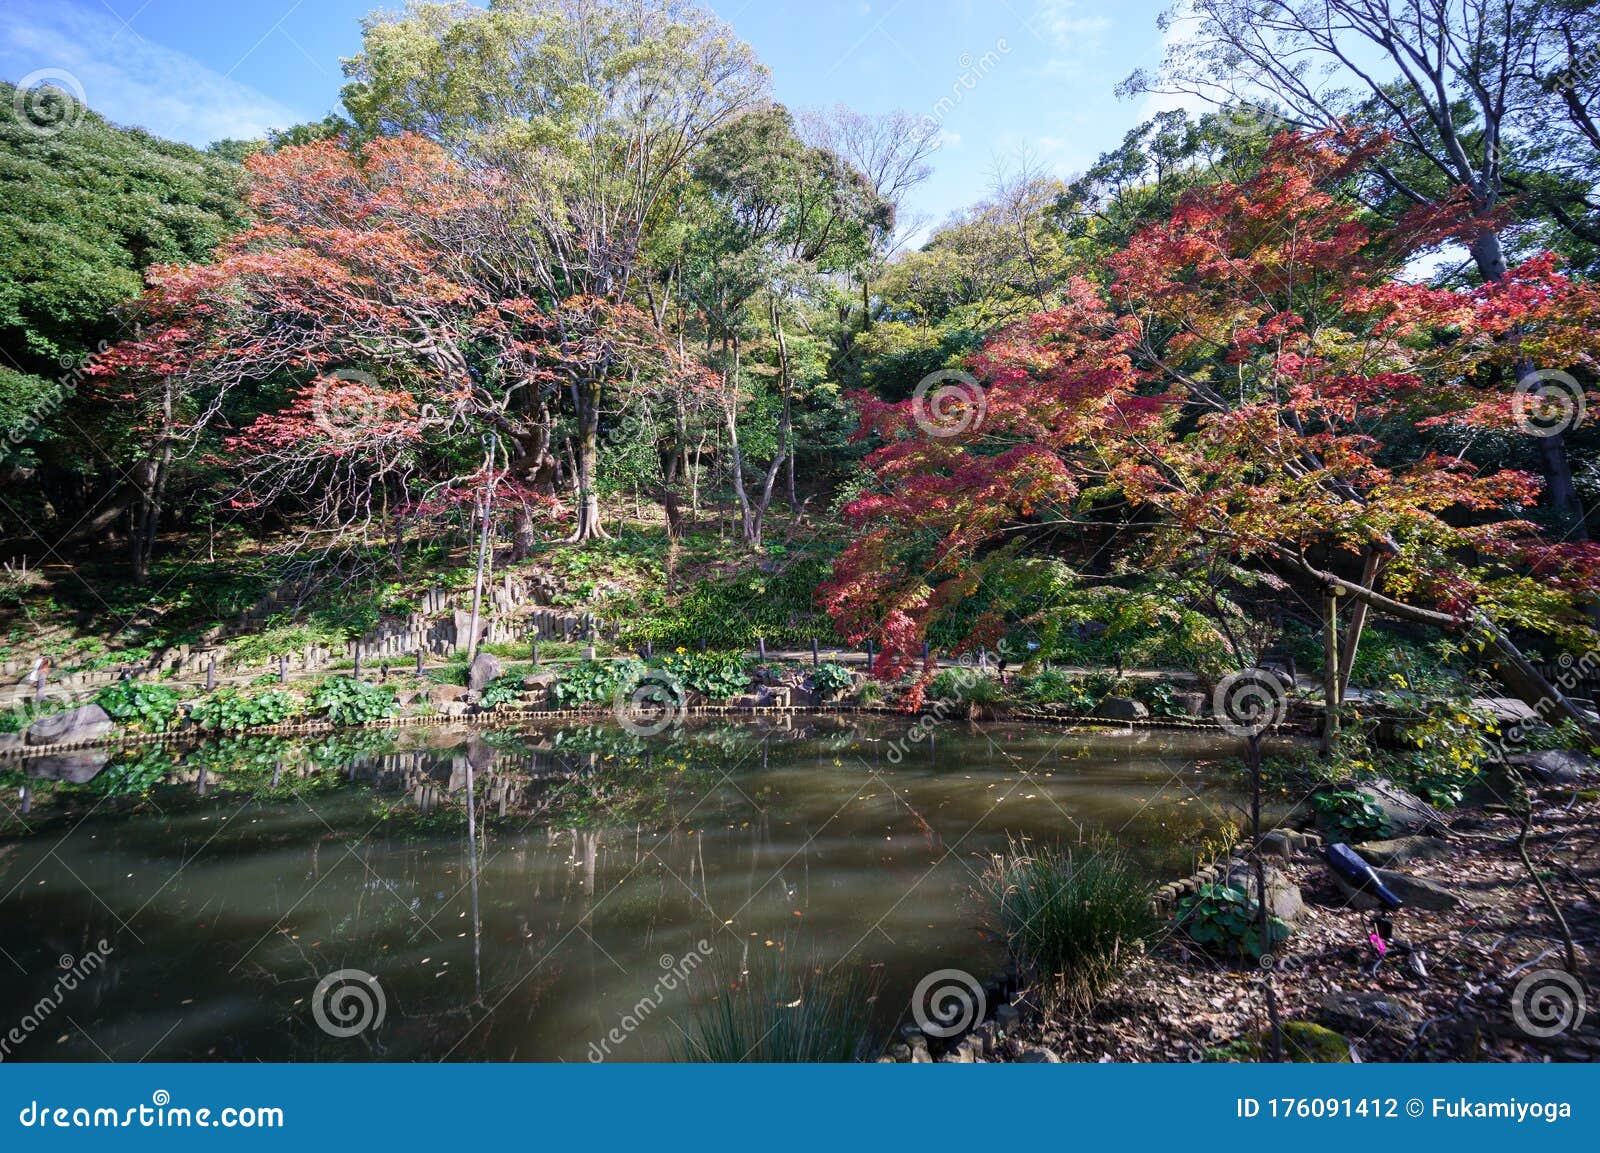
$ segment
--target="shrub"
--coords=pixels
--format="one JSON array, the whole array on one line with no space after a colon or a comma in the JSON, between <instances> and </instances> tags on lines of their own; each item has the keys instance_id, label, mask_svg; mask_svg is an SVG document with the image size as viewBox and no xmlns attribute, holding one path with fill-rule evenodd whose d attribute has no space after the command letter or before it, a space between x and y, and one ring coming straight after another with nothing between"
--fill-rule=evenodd
<instances>
[{"instance_id":1,"label":"shrub","mask_svg":"<svg viewBox=\"0 0 1600 1153\"><path fill-rule=\"evenodd\" d=\"M702 694L710 700L725 700L746 691L752 678L746 670L743 655L736 653L705 653L695 654L680 652L668 656L662 662L663 668L686 688Z\"/></svg>"},{"instance_id":2,"label":"shrub","mask_svg":"<svg viewBox=\"0 0 1600 1153\"><path fill-rule=\"evenodd\" d=\"M1077 851L1047 847L1030 850L1026 843L1013 842L1006 853L993 859L980 883L1020 970L1031 975L1047 1004L1084 1009L1116 980L1137 955L1158 925L1149 907L1149 885L1136 874L1121 851L1109 845L1096 845Z\"/></svg>"},{"instance_id":3,"label":"shrub","mask_svg":"<svg viewBox=\"0 0 1600 1153\"><path fill-rule=\"evenodd\" d=\"M117 722L150 732L164 732L177 716L180 694L173 687L125 679L115 683L100 691L96 696L95 701Z\"/></svg>"},{"instance_id":4,"label":"shrub","mask_svg":"<svg viewBox=\"0 0 1600 1153\"><path fill-rule=\"evenodd\" d=\"M1083 679L1069 676L1059 670L1051 669L1022 678L1019 682L1019 692L1025 699L1042 704L1062 704L1077 712L1090 712L1098 701L1089 691Z\"/></svg>"},{"instance_id":5,"label":"shrub","mask_svg":"<svg viewBox=\"0 0 1600 1153\"><path fill-rule=\"evenodd\" d=\"M641 677L646 671L646 666L635 658L618 661L583 661L561 669L551 694L559 706L563 707L591 703L610 702L619 688Z\"/></svg>"},{"instance_id":6,"label":"shrub","mask_svg":"<svg viewBox=\"0 0 1600 1153\"><path fill-rule=\"evenodd\" d=\"M280 723L300 712L300 701L290 693L279 690L270 690L247 697L232 688L219 690L195 705L191 711L191 717L199 727L215 731L230 731Z\"/></svg>"},{"instance_id":7,"label":"shrub","mask_svg":"<svg viewBox=\"0 0 1600 1153\"><path fill-rule=\"evenodd\" d=\"M859 1061L873 1056L885 1039L875 1032L872 1009L879 983L866 971L854 969L829 972L824 965L796 962L787 950L769 953L750 963L748 972L740 973L730 964L714 964L708 971L710 988L703 999L694 1004L678 1029L681 1038L674 1046L674 1057L679 1061L786 1063Z\"/></svg>"},{"instance_id":8,"label":"shrub","mask_svg":"<svg viewBox=\"0 0 1600 1153\"><path fill-rule=\"evenodd\" d=\"M1264 935L1256 904L1240 887L1220 884L1204 884L1192 896L1184 899L1179 906L1178 921L1194 941L1229 959L1248 958L1256 962L1288 937L1291 931L1287 923L1270 914Z\"/></svg>"},{"instance_id":9,"label":"shrub","mask_svg":"<svg viewBox=\"0 0 1600 1153\"><path fill-rule=\"evenodd\" d=\"M1325 830L1343 840L1357 843L1383 835L1387 826L1382 807L1366 793L1352 789L1334 789L1315 793L1312 797L1312 803Z\"/></svg>"},{"instance_id":10,"label":"shrub","mask_svg":"<svg viewBox=\"0 0 1600 1153\"><path fill-rule=\"evenodd\" d=\"M811 678L813 689L819 693L840 693L848 690L855 683L855 675L848 667L835 663L820 664L812 671Z\"/></svg>"},{"instance_id":11,"label":"shrub","mask_svg":"<svg viewBox=\"0 0 1600 1153\"><path fill-rule=\"evenodd\" d=\"M478 703L484 709L491 709L503 704L518 702L522 693L522 673L507 673L494 679L484 689Z\"/></svg>"},{"instance_id":12,"label":"shrub","mask_svg":"<svg viewBox=\"0 0 1600 1153\"><path fill-rule=\"evenodd\" d=\"M357 725L385 719L393 715L396 710L396 700L392 690L346 677L337 676L326 679L319 687L311 702L314 710L326 714L330 722L336 725Z\"/></svg>"}]
</instances>

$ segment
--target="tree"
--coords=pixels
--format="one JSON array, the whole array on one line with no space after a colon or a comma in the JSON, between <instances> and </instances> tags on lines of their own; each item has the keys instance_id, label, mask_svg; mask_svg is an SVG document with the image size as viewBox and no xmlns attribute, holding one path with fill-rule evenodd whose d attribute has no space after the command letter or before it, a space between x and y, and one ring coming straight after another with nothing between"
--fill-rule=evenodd
<instances>
[{"instance_id":1,"label":"tree","mask_svg":"<svg viewBox=\"0 0 1600 1153\"><path fill-rule=\"evenodd\" d=\"M133 431L114 409L94 408L79 367L96 348L128 331L122 308L139 297L147 264L203 259L216 244L243 225L242 171L222 155L168 142L140 130L118 128L56 89L43 98L57 102L57 117L35 124L13 86L0 83L0 433L0 475L6 475L6 505L30 525L61 523L68 537L97 537L127 515L135 489L124 477Z\"/></svg>"},{"instance_id":2,"label":"tree","mask_svg":"<svg viewBox=\"0 0 1600 1153\"><path fill-rule=\"evenodd\" d=\"M1577 150L1592 177L1596 140L1582 130L1596 91L1592 80L1566 83L1550 69L1552 43L1579 48L1587 5L1547 0L1353 0L1199 0L1164 17L1168 28L1193 19L1193 35L1174 42L1158 77L1136 72L1122 85L1125 91L1177 91L1197 94L1236 108L1277 109L1290 127L1331 128L1349 121L1391 130L1399 146L1372 163L1392 199L1407 206L1442 207L1465 189L1471 226L1461 236L1483 281L1496 281L1506 276L1507 193L1517 189L1535 192L1528 199L1591 244L1596 238L1592 181L1562 179L1561 170ZM1550 498L1575 536L1587 536L1562 433L1538 439ZM1580 129L1556 138L1549 129L1554 122ZM1521 376L1548 366L1524 365Z\"/></svg>"},{"instance_id":3,"label":"tree","mask_svg":"<svg viewBox=\"0 0 1600 1153\"><path fill-rule=\"evenodd\" d=\"M360 131L372 134L421 132L463 156L486 161L508 174L524 191L519 222L536 239L527 273L534 288L551 300L579 298L626 304L650 227L697 149L711 133L763 99L767 73L726 26L689 0L497 0L484 10L456 4L414 3L402 15L378 14L365 21L362 52L347 62L344 101ZM563 393L573 409L578 500L575 540L603 536L596 476L599 430L606 389L628 376L614 373L615 356L601 355L596 375L568 378Z\"/></svg>"},{"instance_id":4,"label":"tree","mask_svg":"<svg viewBox=\"0 0 1600 1153\"><path fill-rule=\"evenodd\" d=\"M288 403L264 413L225 443L234 464L243 467L235 504L248 510L290 503L310 514L307 530L342 548L352 531L379 520L388 524L407 505L477 469L476 440L492 430L510 447L509 481L549 497L553 483L548 446L551 400L563 383L676 373L684 366L644 317L624 304L581 296L552 301L517 295L528 239L511 223L519 217L519 187L492 170L469 168L426 139L378 138L359 149L331 141L261 153L247 160L254 225L222 245L211 264L156 267L140 311L144 331L97 357L92 369L149 427L143 463L150 476L135 556L136 576L147 575L165 480L175 456L249 390L284 390Z\"/></svg>"},{"instance_id":5,"label":"tree","mask_svg":"<svg viewBox=\"0 0 1600 1153\"><path fill-rule=\"evenodd\" d=\"M967 417L933 428L915 403L865 402L863 431L883 441L869 459L879 485L846 511L860 527L823 597L845 635L881 635L880 673L904 672L931 625L954 614L979 584L1036 591L1040 555L1053 555L1106 504L1125 502L1140 543L1123 562L1125 571L1208 568L1281 589L1335 590L1376 611L1461 634L1487 649L1519 693L1583 716L1535 672L1505 630L1521 626L1586 643L1593 639L1578 608L1600 589L1600 551L1548 538L1521 515L1540 487L1525 471L1474 468L1448 444L1468 428L1512 432L1531 401L1510 371L1521 356L1537 355L1591 372L1600 349L1588 328L1600 302L1594 286L1564 277L1543 257L1477 289L1449 291L1395 279L1416 254L1475 227L1470 204L1455 214L1418 213L1398 226L1375 230L1349 188L1352 177L1380 159L1385 141L1345 132L1312 137L1280 136L1250 180L1197 187L1181 197L1170 220L1144 227L1112 261L1109 291L1076 280L1063 307L1037 314L992 339L969 366L985 386L960 398ZM1048 598L1021 609L1003 599L966 629L970 644L994 643L1009 607L1046 626L1057 609ZM1372 552L1384 558L1381 582L1351 575ZM1051 579L1074 580L1057 560Z\"/></svg>"}]
</instances>

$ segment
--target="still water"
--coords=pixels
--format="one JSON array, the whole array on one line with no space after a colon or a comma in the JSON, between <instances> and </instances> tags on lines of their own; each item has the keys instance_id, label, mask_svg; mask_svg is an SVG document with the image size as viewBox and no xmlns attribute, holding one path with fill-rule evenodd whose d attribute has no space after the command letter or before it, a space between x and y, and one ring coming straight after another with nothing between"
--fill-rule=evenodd
<instances>
[{"instance_id":1,"label":"still water","mask_svg":"<svg viewBox=\"0 0 1600 1153\"><path fill-rule=\"evenodd\" d=\"M675 1053L692 999L776 949L817 968L860 967L875 977L884 1029L907 1017L911 989L930 970L959 967L983 978L1005 960L973 887L988 857L1014 838L1073 844L1111 837L1154 879L1185 874L1207 837L1215 841L1241 821L1237 777L1220 769L1233 747L1182 734L1073 733L1011 725L941 727L932 738L908 745L903 721L802 717L791 722L697 725L646 739L603 727L483 732L416 730L304 742L261 739L5 766L0 848L0 1030L25 1023L0 1057L27 1060L663 1060ZM367 1019L367 1027L343 1037L318 1025L319 1000L328 1025ZM359 974L321 985L340 969Z\"/></svg>"}]
</instances>

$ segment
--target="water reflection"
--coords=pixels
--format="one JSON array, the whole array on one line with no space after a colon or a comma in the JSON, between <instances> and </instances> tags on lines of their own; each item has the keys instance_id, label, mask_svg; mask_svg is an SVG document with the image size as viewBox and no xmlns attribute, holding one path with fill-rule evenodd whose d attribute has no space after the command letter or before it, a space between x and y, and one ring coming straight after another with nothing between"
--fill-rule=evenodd
<instances>
[{"instance_id":1,"label":"water reflection","mask_svg":"<svg viewBox=\"0 0 1600 1153\"><path fill-rule=\"evenodd\" d=\"M904 724L815 717L786 723L703 725L645 740L605 727L470 733L428 729L303 742L240 740L9 770L3 785L29 808L7 812L0 847L0 946L8 957L0 1019L20 1020L50 987L61 958L85 956L102 937L114 946L102 972L41 1017L8 1055L23 1059L580 1059L702 940L730 964L776 949L870 968L881 982L880 1011L892 1023L923 973L950 966L984 975L1002 959L970 891L983 858L1012 836L1078 842L1108 831L1156 876L1185 872L1203 841L1220 839L1240 818L1231 777L1207 770L1232 749L1170 735L1072 735L1022 726L950 727L898 755ZM342 968L372 973L388 1002L383 1027L340 1039L318 1029L308 1003L321 976ZM659 1059L669 1053L685 989L606 1048L611 1060Z\"/></svg>"}]
</instances>

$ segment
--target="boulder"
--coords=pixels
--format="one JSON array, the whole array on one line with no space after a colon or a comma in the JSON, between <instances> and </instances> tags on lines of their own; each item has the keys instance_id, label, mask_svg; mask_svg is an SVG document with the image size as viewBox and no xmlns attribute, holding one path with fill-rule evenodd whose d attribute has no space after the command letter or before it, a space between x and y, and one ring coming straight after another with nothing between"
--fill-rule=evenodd
<instances>
[{"instance_id":1,"label":"boulder","mask_svg":"<svg viewBox=\"0 0 1600 1153\"><path fill-rule=\"evenodd\" d=\"M1061 1063L1061 1057L1051 1050L1040 1046L1029 1046L1022 1049L1016 1059L1020 1063Z\"/></svg>"},{"instance_id":2,"label":"boulder","mask_svg":"<svg viewBox=\"0 0 1600 1153\"><path fill-rule=\"evenodd\" d=\"M464 702L470 695L470 690L462 686L446 684L437 684L429 687L427 694L428 702L438 710L445 704L453 702Z\"/></svg>"},{"instance_id":3,"label":"boulder","mask_svg":"<svg viewBox=\"0 0 1600 1153\"><path fill-rule=\"evenodd\" d=\"M486 652L479 652L470 665L467 673L468 687L472 692L482 693L489 684L503 674L504 668L499 659Z\"/></svg>"},{"instance_id":4,"label":"boulder","mask_svg":"<svg viewBox=\"0 0 1600 1153\"><path fill-rule=\"evenodd\" d=\"M1008 1004L1000 1004L994 1011L994 1020L997 1027L1003 1031L1016 1028L1020 1020L1020 1012L1015 1006Z\"/></svg>"},{"instance_id":5,"label":"boulder","mask_svg":"<svg viewBox=\"0 0 1600 1153\"><path fill-rule=\"evenodd\" d=\"M1305 914L1305 908L1300 888L1275 866L1267 865L1264 871L1268 909L1271 914L1292 926ZM1247 861L1236 859L1229 863L1225 873L1220 879L1220 883L1240 890L1246 894L1253 908L1255 904L1257 883L1254 867Z\"/></svg>"},{"instance_id":6,"label":"boulder","mask_svg":"<svg viewBox=\"0 0 1600 1153\"><path fill-rule=\"evenodd\" d=\"M1415 1019L1406 1007L1389 995L1379 992L1339 992L1325 995L1319 1003L1316 1015L1319 1023L1337 1032L1363 1037L1378 1030L1395 1034L1410 1034Z\"/></svg>"},{"instance_id":7,"label":"boulder","mask_svg":"<svg viewBox=\"0 0 1600 1153\"><path fill-rule=\"evenodd\" d=\"M27 775L36 779L50 780L81 784L89 782L103 770L110 760L112 750L100 748L36 757L25 762Z\"/></svg>"},{"instance_id":8,"label":"boulder","mask_svg":"<svg viewBox=\"0 0 1600 1153\"><path fill-rule=\"evenodd\" d=\"M451 700L442 703L436 706L438 713L448 717L458 717L465 716L471 708L465 701Z\"/></svg>"},{"instance_id":9,"label":"boulder","mask_svg":"<svg viewBox=\"0 0 1600 1153\"><path fill-rule=\"evenodd\" d=\"M1123 721L1132 721L1149 719L1149 710L1144 704L1130 697L1118 696L1108 696L1101 700L1094 710L1094 715L1100 718Z\"/></svg>"},{"instance_id":10,"label":"boulder","mask_svg":"<svg viewBox=\"0 0 1600 1153\"><path fill-rule=\"evenodd\" d=\"M757 690L757 697L763 707L777 707L786 708L791 706L791 690L785 686L778 686L774 687L762 686Z\"/></svg>"},{"instance_id":11,"label":"boulder","mask_svg":"<svg viewBox=\"0 0 1600 1153\"><path fill-rule=\"evenodd\" d=\"M1178 710L1185 715L1198 717L1205 713L1208 703L1208 698L1206 694L1199 692L1180 692L1173 694L1173 703Z\"/></svg>"},{"instance_id":12,"label":"boulder","mask_svg":"<svg viewBox=\"0 0 1600 1153\"><path fill-rule=\"evenodd\" d=\"M1449 911L1457 908L1463 903L1458 895L1435 882L1386 868L1375 868L1375 873L1385 886L1401 899L1408 908L1438 912ZM1375 911L1381 906L1376 898L1353 888L1336 873L1329 870L1351 908L1366 911Z\"/></svg>"},{"instance_id":13,"label":"boulder","mask_svg":"<svg viewBox=\"0 0 1600 1153\"><path fill-rule=\"evenodd\" d=\"M20 749L24 743L24 735L20 732L0 733L0 754Z\"/></svg>"},{"instance_id":14,"label":"boulder","mask_svg":"<svg viewBox=\"0 0 1600 1153\"><path fill-rule=\"evenodd\" d=\"M1507 758L1507 763L1518 770L1527 780L1544 785L1584 785L1600 779L1600 764L1586 754L1570 750L1544 750L1535 752L1517 754Z\"/></svg>"},{"instance_id":15,"label":"boulder","mask_svg":"<svg viewBox=\"0 0 1600 1153\"><path fill-rule=\"evenodd\" d=\"M1351 847L1370 864L1376 867L1384 867L1412 860L1425 860L1440 859L1449 855L1449 845L1437 837L1415 835L1384 840L1369 841Z\"/></svg>"},{"instance_id":16,"label":"boulder","mask_svg":"<svg viewBox=\"0 0 1600 1153\"><path fill-rule=\"evenodd\" d=\"M1354 790L1364 795L1381 811L1385 825L1384 832L1389 837L1420 833L1429 830L1444 830L1445 826L1442 816L1433 806L1386 780L1380 779L1358 785Z\"/></svg>"},{"instance_id":17,"label":"boulder","mask_svg":"<svg viewBox=\"0 0 1600 1153\"><path fill-rule=\"evenodd\" d=\"M1294 1063L1348 1063L1352 1061L1351 1047L1347 1037L1310 1021L1287 1021L1282 1026L1285 1059ZM1265 1052L1270 1044L1270 1035L1264 1031L1258 1038L1259 1047Z\"/></svg>"},{"instance_id":18,"label":"boulder","mask_svg":"<svg viewBox=\"0 0 1600 1153\"><path fill-rule=\"evenodd\" d=\"M26 730L25 743L33 746L101 739L109 735L116 728L111 718L98 704L91 703L36 719Z\"/></svg>"},{"instance_id":19,"label":"boulder","mask_svg":"<svg viewBox=\"0 0 1600 1153\"><path fill-rule=\"evenodd\" d=\"M559 678L558 674L552 671L529 674L522 677L520 686L525 690L535 690L542 689L547 691L555 685Z\"/></svg>"}]
</instances>

